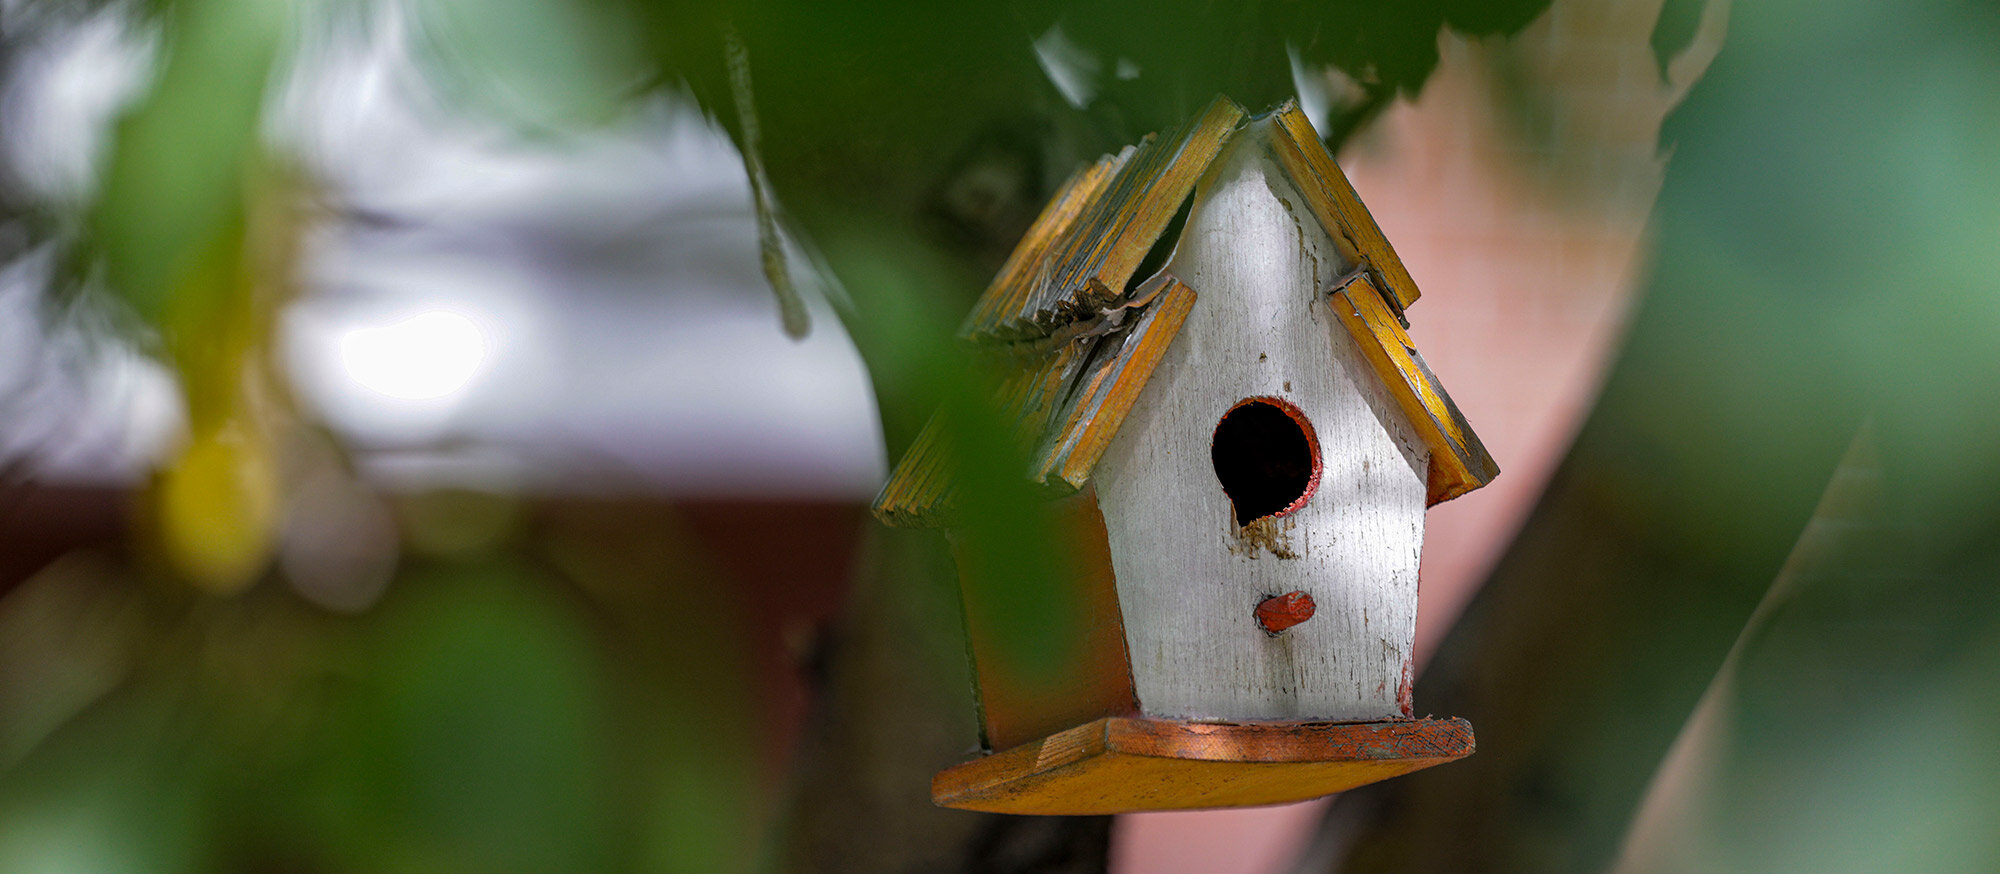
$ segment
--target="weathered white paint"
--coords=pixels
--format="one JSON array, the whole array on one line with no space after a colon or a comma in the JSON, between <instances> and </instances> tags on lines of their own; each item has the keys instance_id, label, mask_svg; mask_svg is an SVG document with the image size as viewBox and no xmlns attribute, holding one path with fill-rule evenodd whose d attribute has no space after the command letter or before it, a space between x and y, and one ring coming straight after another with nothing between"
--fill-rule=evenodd
<instances>
[{"instance_id":1,"label":"weathered white paint","mask_svg":"<svg viewBox=\"0 0 2000 874\"><path fill-rule=\"evenodd\" d=\"M1215 720L1365 719L1400 715L1398 697L1414 636L1418 565L1422 539L1427 450L1325 302L1325 287L1350 269L1269 154L1265 139L1255 130L1241 134L1204 184L1169 268L1199 293L1193 311L1094 474L1106 523L1140 706L1146 715ZM1244 539L1209 456L1213 428L1235 402L1256 395L1283 397L1300 408L1316 430L1324 471L1307 505L1274 521L1276 548ZM1296 590L1309 592L1318 604L1314 618L1280 635L1267 635L1252 614L1261 598Z\"/></svg>"}]
</instances>

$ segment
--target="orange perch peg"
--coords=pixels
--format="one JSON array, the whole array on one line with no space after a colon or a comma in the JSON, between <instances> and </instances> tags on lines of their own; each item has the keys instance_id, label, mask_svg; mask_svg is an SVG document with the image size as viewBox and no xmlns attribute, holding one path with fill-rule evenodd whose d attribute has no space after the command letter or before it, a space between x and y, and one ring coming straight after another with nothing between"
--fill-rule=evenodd
<instances>
[{"instance_id":1,"label":"orange perch peg","mask_svg":"<svg viewBox=\"0 0 2000 874\"><path fill-rule=\"evenodd\" d=\"M1255 609L1255 614L1260 625L1268 632L1275 634L1307 621L1314 615L1316 605L1311 595L1303 591L1293 592L1268 598L1259 603Z\"/></svg>"}]
</instances>

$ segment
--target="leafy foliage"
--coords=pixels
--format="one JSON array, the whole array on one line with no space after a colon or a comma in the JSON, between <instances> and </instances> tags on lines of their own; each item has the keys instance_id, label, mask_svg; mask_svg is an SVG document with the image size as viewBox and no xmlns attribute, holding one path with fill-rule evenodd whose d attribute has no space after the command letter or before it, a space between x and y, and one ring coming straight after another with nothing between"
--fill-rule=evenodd
<instances>
[{"instance_id":1,"label":"leafy foliage","mask_svg":"<svg viewBox=\"0 0 2000 874\"><path fill-rule=\"evenodd\" d=\"M1663 134L1674 152L1655 216L1659 250L1631 336L1570 456L1508 554L1417 688L1418 700L1480 726L1481 753L1466 762L1360 792L1343 804L1398 812L1361 841L1349 869L1597 871L1615 862L1650 781L1697 781L1689 814L1700 842L1625 861L1642 870L1987 870L1996 859L1985 823L1933 828L1916 840L1900 829L1948 810L1990 812L1994 747L1966 740L1965 721L1991 719L1996 599L2000 416L1988 402L2000 363L2000 311L2000 258L1973 238L2000 221L2000 175L1992 167L2000 121L1985 94L2000 75L1991 50L2000 26L1991 9L1962 4L1772 3L1737 5L1727 47ZM1826 486L1865 421L1872 495L1844 502ZM1658 773L1675 738L1706 748L1719 768ZM1704 694L1719 704L1711 731L1682 730ZM1717 676L1733 643L1741 659ZM1828 532L1814 537L1815 505Z\"/></svg>"}]
</instances>

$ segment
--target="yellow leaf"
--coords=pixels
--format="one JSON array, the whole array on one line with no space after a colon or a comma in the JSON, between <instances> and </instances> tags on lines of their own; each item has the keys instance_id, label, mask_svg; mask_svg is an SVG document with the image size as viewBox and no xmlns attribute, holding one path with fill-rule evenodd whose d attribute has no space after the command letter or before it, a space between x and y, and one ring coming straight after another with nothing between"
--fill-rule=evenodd
<instances>
[{"instance_id":1,"label":"yellow leaf","mask_svg":"<svg viewBox=\"0 0 2000 874\"><path fill-rule=\"evenodd\" d=\"M233 594L249 587L266 569L272 551L279 500L275 468L268 443L239 420L231 419L212 429L197 433L179 457L163 473L154 493L164 551L172 565L196 587L217 594Z\"/></svg>"}]
</instances>

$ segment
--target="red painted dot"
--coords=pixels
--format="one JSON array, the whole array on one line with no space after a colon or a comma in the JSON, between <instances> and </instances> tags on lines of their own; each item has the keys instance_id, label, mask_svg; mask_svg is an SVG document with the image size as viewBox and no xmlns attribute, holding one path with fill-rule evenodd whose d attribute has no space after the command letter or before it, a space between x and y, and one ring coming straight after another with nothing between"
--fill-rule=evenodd
<instances>
[{"instance_id":1,"label":"red painted dot","mask_svg":"<svg viewBox=\"0 0 2000 874\"><path fill-rule=\"evenodd\" d=\"M1268 632L1277 633L1304 622L1314 615L1316 606L1312 596L1302 590L1267 598L1255 607L1255 614L1260 625Z\"/></svg>"}]
</instances>

